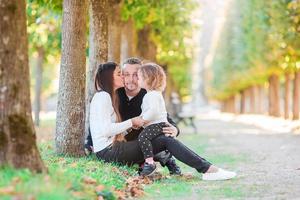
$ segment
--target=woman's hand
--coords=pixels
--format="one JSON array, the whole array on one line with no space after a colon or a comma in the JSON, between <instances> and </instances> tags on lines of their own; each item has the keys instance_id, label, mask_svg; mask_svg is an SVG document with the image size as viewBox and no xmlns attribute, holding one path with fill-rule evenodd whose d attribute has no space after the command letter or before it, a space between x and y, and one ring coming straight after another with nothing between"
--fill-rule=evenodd
<instances>
[{"instance_id":1,"label":"woman's hand","mask_svg":"<svg viewBox=\"0 0 300 200\"><path fill-rule=\"evenodd\" d=\"M163 133L167 136L176 137L178 132L177 128L171 124L166 122L166 125L168 126L164 127L163 128Z\"/></svg>"},{"instance_id":2,"label":"woman's hand","mask_svg":"<svg viewBox=\"0 0 300 200\"><path fill-rule=\"evenodd\" d=\"M132 127L136 129L142 127L144 124L144 119L143 121L142 117L135 117L131 119L132 123Z\"/></svg>"}]
</instances>

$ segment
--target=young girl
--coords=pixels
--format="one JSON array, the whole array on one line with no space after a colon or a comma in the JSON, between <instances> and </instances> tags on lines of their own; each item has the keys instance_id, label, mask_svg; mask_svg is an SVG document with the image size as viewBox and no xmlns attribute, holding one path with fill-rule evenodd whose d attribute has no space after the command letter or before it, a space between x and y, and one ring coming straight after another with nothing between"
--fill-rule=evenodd
<instances>
[{"instance_id":1,"label":"young girl","mask_svg":"<svg viewBox=\"0 0 300 200\"><path fill-rule=\"evenodd\" d=\"M147 91L146 95L144 96L141 108L142 108L142 112L141 117L145 122L144 126L144 130L139 134L138 140L140 147L143 153L145 159L145 163L143 169L140 174L146 176L151 175L155 171L156 167L153 158L153 150L152 146L151 141L158 136L163 134L163 127L165 127L167 122L167 113L164 99L162 93L166 86L166 76L163 69L159 65L152 63L147 63L142 66L138 71L138 80L139 86L146 89Z\"/></svg>"}]
</instances>

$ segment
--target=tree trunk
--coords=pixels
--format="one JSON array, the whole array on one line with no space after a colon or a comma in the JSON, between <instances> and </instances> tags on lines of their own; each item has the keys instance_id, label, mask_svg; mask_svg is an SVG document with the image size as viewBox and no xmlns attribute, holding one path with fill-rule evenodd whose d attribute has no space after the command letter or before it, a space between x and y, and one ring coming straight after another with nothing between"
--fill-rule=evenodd
<instances>
[{"instance_id":1,"label":"tree trunk","mask_svg":"<svg viewBox=\"0 0 300 200\"><path fill-rule=\"evenodd\" d=\"M37 59L35 75L36 82L35 83L35 91L34 110L34 122L36 126L39 126L40 124L40 118L41 102L42 84L43 71L44 53L44 49L41 47L39 47L37 51L38 55Z\"/></svg>"},{"instance_id":2,"label":"tree trunk","mask_svg":"<svg viewBox=\"0 0 300 200\"><path fill-rule=\"evenodd\" d=\"M121 60L122 62L126 59L130 57L135 57L136 55L136 33L133 20L131 18L126 22L125 22L122 29L121 42Z\"/></svg>"},{"instance_id":3,"label":"tree trunk","mask_svg":"<svg viewBox=\"0 0 300 200\"><path fill-rule=\"evenodd\" d=\"M284 96L285 94L284 99L284 115L285 119L289 119L289 111L290 95L290 85L291 75L288 73L286 73L285 76L285 89L284 93L285 91Z\"/></svg>"},{"instance_id":4,"label":"tree trunk","mask_svg":"<svg viewBox=\"0 0 300 200\"><path fill-rule=\"evenodd\" d=\"M151 27L148 25L142 29L138 31L138 37L137 52L138 56L143 59L154 62L156 62L157 47L156 46L154 42L152 41L151 36Z\"/></svg>"},{"instance_id":5,"label":"tree trunk","mask_svg":"<svg viewBox=\"0 0 300 200\"><path fill-rule=\"evenodd\" d=\"M1 80L0 91L0 128L0 165L7 164L17 168L28 168L33 171L40 172L45 172L46 169L42 161L36 145L36 137L31 113L30 88L28 54L28 46L26 26L26 5L25 1L9 0L0 1L0 11L1 15L0 26L0 76Z\"/></svg>"},{"instance_id":6,"label":"tree trunk","mask_svg":"<svg viewBox=\"0 0 300 200\"><path fill-rule=\"evenodd\" d=\"M73 156L79 156L84 155L84 137L85 101L85 81L86 59L85 53L86 45L86 31L87 13L88 5L87 0L65 0L63 4L63 14L62 37L62 52L58 100L57 113L55 143L56 141L56 151L60 154L65 154Z\"/></svg>"},{"instance_id":7,"label":"tree trunk","mask_svg":"<svg viewBox=\"0 0 300 200\"><path fill-rule=\"evenodd\" d=\"M279 78L278 76L273 74L269 78L269 115L277 117L281 116L280 115L280 103L279 105L280 100L279 89L280 91L279 84Z\"/></svg>"},{"instance_id":8,"label":"tree trunk","mask_svg":"<svg viewBox=\"0 0 300 200\"><path fill-rule=\"evenodd\" d=\"M108 60L120 63L121 49L121 29L121 7L122 5L120 0L111 0L113 1L109 1L110 10L108 14L109 14L108 33L109 33L108 38Z\"/></svg>"},{"instance_id":9,"label":"tree trunk","mask_svg":"<svg viewBox=\"0 0 300 200\"><path fill-rule=\"evenodd\" d=\"M240 107L240 113L243 114L245 113L245 107L246 101L245 90L244 90L242 91L241 92Z\"/></svg>"},{"instance_id":10,"label":"tree trunk","mask_svg":"<svg viewBox=\"0 0 300 200\"><path fill-rule=\"evenodd\" d=\"M95 89L94 82L96 70L99 64L107 61L108 57L108 0L104 0L100 1L96 0L91 0L89 9L90 19L90 24L89 47L89 65L87 79L86 111L85 126L85 135L88 136L89 122L89 115L90 103L95 93Z\"/></svg>"},{"instance_id":11,"label":"tree trunk","mask_svg":"<svg viewBox=\"0 0 300 200\"><path fill-rule=\"evenodd\" d=\"M300 71L297 71L295 74L294 80L293 95L293 120L299 120L299 105L300 95L299 91L300 87L299 89L300 83Z\"/></svg>"},{"instance_id":12,"label":"tree trunk","mask_svg":"<svg viewBox=\"0 0 300 200\"><path fill-rule=\"evenodd\" d=\"M231 98L230 96L230 112L232 113L236 113L235 105L236 101L236 97L234 94Z\"/></svg>"},{"instance_id":13,"label":"tree trunk","mask_svg":"<svg viewBox=\"0 0 300 200\"><path fill-rule=\"evenodd\" d=\"M256 113L261 114L263 113L262 109L263 105L263 87L260 85L256 87L256 111L255 111Z\"/></svg>"},{"instance_id":14,"label":"tree trunk","mask_svg":"<svg viewBox=\"0 0 300 200\"><path fill-rule=\"evenodd\" d=\"M255 113L256 107L255 99L256 101L255 92L255 86L251 86L248 90L249 94L249 105L250 103L249 108L249 112L251 113Z\"/></svg>"}]
</instances>

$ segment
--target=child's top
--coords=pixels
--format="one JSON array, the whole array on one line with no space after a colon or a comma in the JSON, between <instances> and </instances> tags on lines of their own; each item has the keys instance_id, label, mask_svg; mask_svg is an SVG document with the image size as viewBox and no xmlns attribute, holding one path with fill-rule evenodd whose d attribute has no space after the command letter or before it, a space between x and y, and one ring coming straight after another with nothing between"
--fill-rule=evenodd
<instances>
[{"instance_id":1,"label":"child's top","mask_svg":"<svg viewBox=\"0 0 300 200\"><path fill-rule=\"evenodd\" d=\"M168 122L167 119L167 113L164 99L161 91L157 91L153 90L146 93L143 99L142 105L141 106L142 110L141 117L145 120L150 121L146 126L163 122Z\"/></svg>"}]
</instances>

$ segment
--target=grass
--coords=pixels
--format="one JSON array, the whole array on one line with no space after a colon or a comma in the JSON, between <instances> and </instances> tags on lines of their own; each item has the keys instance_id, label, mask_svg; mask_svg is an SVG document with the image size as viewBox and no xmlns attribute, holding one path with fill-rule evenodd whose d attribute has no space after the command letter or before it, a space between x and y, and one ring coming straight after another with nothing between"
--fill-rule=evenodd
<instances>
[{"instance_id":1,"label":"grass","mask_svg":"<svg viewBox=\"0 0 300 200\"><path fill-rule=\"evenodd\" d=\"M144 199L215 199L243 199L246 193L245 188L238 186L239 179L235 179L227 181L223 181L215 182L217 181L209 182L201 181L201 175L197 172L189 167L178 161L177 161L184 174L190 174L193 176L188 178L182 177L172 177L169 179L164 179L145 186L145 190L146 194ZM246 159L247 155L233 155L225 151L221 152L216 150L210 150L212 147L209 141L211 136L200 134L194 135L193 134L181 136L179 139L185 144L197 153L207 159L215 165L230 169L233 169L237 167L239 162L248 162ZM162 173L167 173L167 170L163 169Z\"/></svg>"},{"instance_id":2,"label":"grass","mask_svg":"<svg viewBox=\"0 0 300 200\"><path fill-rule=\"evenodd\" d=\"M0 193L0 199L9 199L13 196L17 196L26 199L33 197L37 199L46 200L53 199L57 200L62 199L96 199L96 188L104 186L104 190L108 195L115 189L122 189L124 186L127 178L134 175L137 170L133 167L119 166L112 164L108 164L98 161L95 157L85 158L81 158L61 157L56 155L53 150L52 146L48 143L40 146L42 157L49 171L49 175L43 174L34 174L25 169L21 170L15 170L9 167L3 167L0 171L0 188L4 189L10 186L14 187L16 189L8 194L4 195Z\"/></svg>"},{"instance_id":3,"label":"grass","mask_svg":"<svg viewBox=\"0 0 300 200\"><path fill-rule=\"evenodd\" d=\"M42 157L49 171L49 174L34 174L25 169L21 170L15 170L9 167L4 167L0 168L0 199L12 199L12 197L18 197L21 199L36 199L41 200L45 199L49 200L72 199L95 199L97 196L97 188L105 188L102 192L107 199L115 199L114 191L125 187L126 181L128 178L136 174L136 167L119 166L114 164L109 164L98 161L95 157L83 158L62 157L55 154L52 143L48 142L40 142L39 146ZM226 198L235 199L243 199L244 188L238 186L238 179L222 182L207 182L201 181L201 175L189 167L177 161L181 168L184 174L190 174L193 176L175 177L166 176L167 178L157 181L152 184L144 186L145 194L142 199L222 199ZM183 135L178 138L191 148L214 164L231 169L237 168L239 162L246 162L245 155L231 155L230 152L212 150L214 144L210 144L210 136L202 135ZM38 134L43 133L48 139L49 132L53 133L54 120L48 120L41 123L42 127L38 129ZM168 175L167 169L160 168L161 174Z\"/></svg>"}]
</instances>

